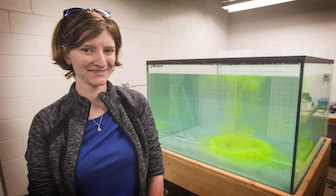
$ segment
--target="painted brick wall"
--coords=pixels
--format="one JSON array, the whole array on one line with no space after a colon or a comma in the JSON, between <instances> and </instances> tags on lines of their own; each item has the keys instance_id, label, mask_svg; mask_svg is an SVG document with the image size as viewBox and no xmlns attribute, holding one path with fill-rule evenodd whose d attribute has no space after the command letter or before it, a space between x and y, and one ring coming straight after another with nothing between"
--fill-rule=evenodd
<instances>
[{"instance_id":1,"label":"painted brick wall","mask_svg":"<svg viewBox=\"0 0 336 196\"><path fill-rule=\"evenodd\" d=\"M278 6L271 6L258 9L240 12L230 15L228 48L229 50L246 50L255 49L253 53L259 55L306 55L330 59L336 61L336 1L330 0L305 0L286 3ZM331 102L336 102L336 69L334 68L330 98ZM235 53L244 53L239 51Z\"/></svg>"},{"instance_id":2,"label":"painted brick wall","mask_svg":"<svg viewBox=\"0 0 336 196\"><path fill-rule=\"evenodd\" d=\"M33 116L42 108L52 103L66 93L73 80L66 80L63 76L65 72L52 63L50 45L53 28L61 17L64 9L74 7L94 7L103 8L111 11L113 17L120 26L124 42L121 59L124 67L115 71L109 79L116 85L127 82L135 89L146 95L146 60L217 57L219 51L227 49L227 14L220 9L220 0L98 0L94 1L88 0L0 0L0 106L1 110L0 117L0 158L9 195L22 195L27 194L26 188L28 183L26 163L24 155L26 149L28 132Z\"/></svg>"}]
</instances>

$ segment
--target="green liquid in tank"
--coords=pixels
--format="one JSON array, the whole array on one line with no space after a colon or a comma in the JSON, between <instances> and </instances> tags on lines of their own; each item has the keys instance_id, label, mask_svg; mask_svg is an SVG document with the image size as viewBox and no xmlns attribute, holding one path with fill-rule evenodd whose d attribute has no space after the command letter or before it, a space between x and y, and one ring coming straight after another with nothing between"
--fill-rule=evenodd
<instances>
[{"instance_id":1,"label":"green liquid in tank","mask_svg":"<svg viewBox=\"0 0 336 196\"><path fill-rule=\"evenodd\" d=\"M285 191L289 190L292 168L294 138L296 122L299 77L267 76L229 75L203 75L181 74L148 74L149 94L148 98L155 118L161 144L164 148L183 155L230 172ZM314 145L309 138L309 133L302 132L305 136L299 137L298 151L301 156L296 160L299 168L309 155Z\"/></svg>"}]
</instances>

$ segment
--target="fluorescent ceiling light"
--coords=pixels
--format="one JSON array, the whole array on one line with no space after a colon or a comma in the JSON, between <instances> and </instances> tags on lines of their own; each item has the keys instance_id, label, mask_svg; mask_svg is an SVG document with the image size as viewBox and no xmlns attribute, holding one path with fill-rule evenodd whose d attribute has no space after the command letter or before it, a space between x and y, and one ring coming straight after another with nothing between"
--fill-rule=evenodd
<instances>
[{"instance_id":1,"label":"fluorescent ceiling light","mask_svg":"<svg viewBox=\"0 0 336 196\"><path fill-rule=\"evenodd\" d=\"M229 13L234 12L251 9L261 7L268 6L276 4L285 3L285 2L296 1L294 0L260 0L244 1L240 3L237 0L237 3L234 3L234 0L230 0L226 1L223 1L222 6L222 8L228 10Z\"/></svg>"}]
</instances>

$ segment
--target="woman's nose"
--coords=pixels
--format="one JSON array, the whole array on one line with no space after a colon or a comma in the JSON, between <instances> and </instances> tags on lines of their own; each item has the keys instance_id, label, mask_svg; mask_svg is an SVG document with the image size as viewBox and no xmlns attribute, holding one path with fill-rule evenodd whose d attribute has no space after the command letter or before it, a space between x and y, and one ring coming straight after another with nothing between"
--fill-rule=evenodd
<instances>
[{"instance_id":1,"label":"woman's nose","mask_svg":"<svg viewBox=\"0 0 336 196\"><path fill-rule=\"evenodd\" d=\"M101 67L105 67L107 64L105 56L103 52L97 52L94 57L94 64L97 66Z\"/></svg>"}]
</instances>

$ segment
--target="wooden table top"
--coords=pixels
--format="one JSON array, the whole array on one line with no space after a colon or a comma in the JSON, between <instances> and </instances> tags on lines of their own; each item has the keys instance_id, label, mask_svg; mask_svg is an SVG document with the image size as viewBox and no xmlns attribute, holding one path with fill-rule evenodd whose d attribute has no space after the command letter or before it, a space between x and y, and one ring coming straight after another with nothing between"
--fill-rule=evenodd
<instances>
[{"instance_id":1,"label":"wooden table top","mask_svg":"<svg viewBox=\"0 0 336 196\"><path fill-rule=\"evenodd\" d=\"M328 119L328 125L336 125L336 113L330 113L329 115L328 113L328 117L329 121Z\"/></svg>"}]
</instances>

